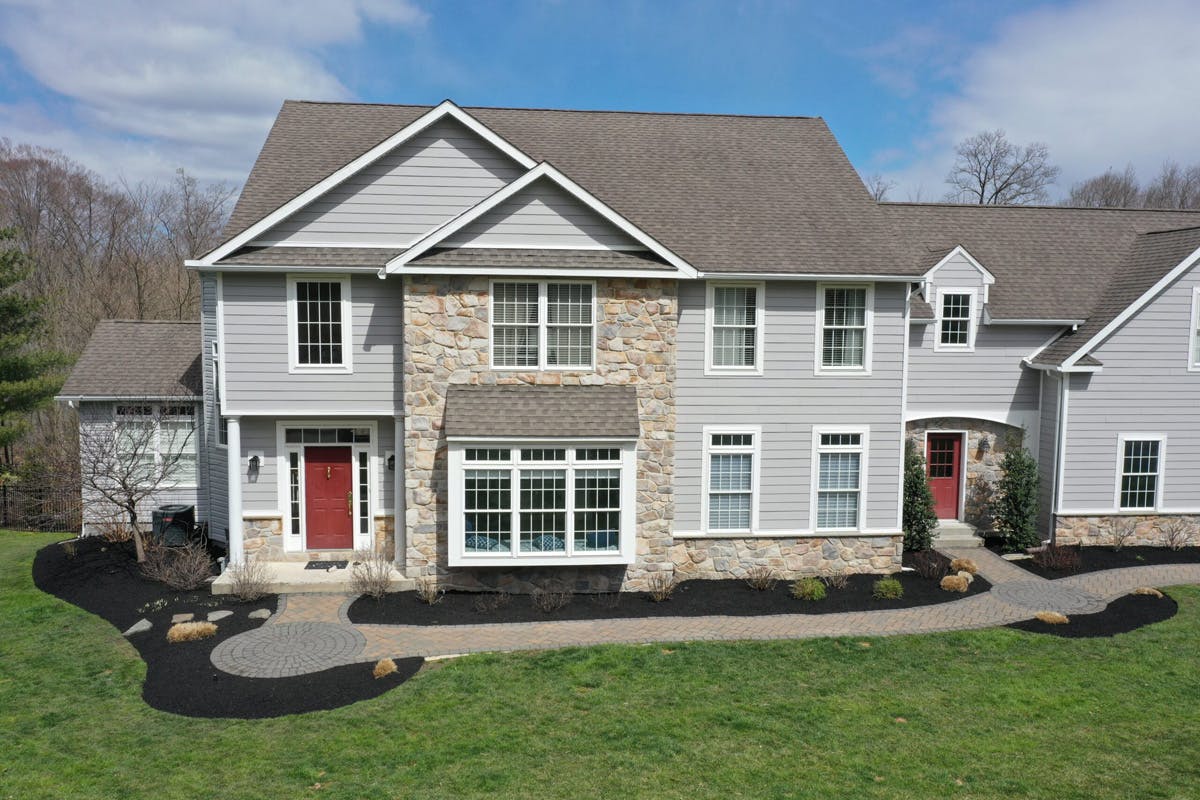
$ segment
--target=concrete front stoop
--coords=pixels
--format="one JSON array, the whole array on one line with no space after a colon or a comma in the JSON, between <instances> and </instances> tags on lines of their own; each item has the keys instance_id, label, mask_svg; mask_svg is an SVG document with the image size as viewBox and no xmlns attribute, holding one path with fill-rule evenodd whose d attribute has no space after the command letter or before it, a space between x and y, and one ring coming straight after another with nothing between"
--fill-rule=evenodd
<instances>
[{"instance_id":1,"label":"concrete front stoop","mask_svg":"<svg viewBox=\"0 0 1200 800\"><path fill-rule=\"evenodd\" d=\"M352 566L328 570L316 569L310 570L305 568L306 562L291 561L267 562L270 575L265 592L272 594L325 593L351 594ZM233 594L233 575L227 569L211 583L213 595ZM405 577L393 567L388 591L402 591L415 588L415 580Z\"/></svg>"},{"instance_id":2,"label":"concrete front stoop","mask_svg":"<svg viewBox=\"0 0 1200 800\"><path fill-rule=\"evenodd\" d=\"M940 520L935 530L933 545L935 549L954 548L969 548L982 547L984 543L983 538L979 535L976 527L968 523L955 520Z\"/></svg>"}]
</instances>

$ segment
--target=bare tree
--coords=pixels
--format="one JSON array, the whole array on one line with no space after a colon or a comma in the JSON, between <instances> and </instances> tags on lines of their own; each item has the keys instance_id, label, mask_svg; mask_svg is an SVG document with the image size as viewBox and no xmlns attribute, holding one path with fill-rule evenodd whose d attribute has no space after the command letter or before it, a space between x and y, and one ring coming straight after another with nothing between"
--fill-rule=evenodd
<instances>
[{"instance_id":1,"label":"bare tree","mask_svg":"<svg viewBox=\"0 0 1200 800\"><path fill-rule=\"evenodd\" d=\"M1148 184L1144 192L1143 203L1147 208L1174 209L1191 209L1200 208L1200 164L1185 168L1173 161L1167 161L1163 165L1159 175Z\"/></svg>"},{"instance_id":2,"label":"bare tree","mask_svg":"<svg viewBox=\"0 0 1200 800\"><path fill-rule=\"evenodd\" d=\"M954 189L946 195L948 201L992 205L1029 204L1045 202L1048 196L1047 187L1053 184L1060 172L1060 168L1050 165L1047 145L1037 142L1021 146L1009 142L1003 130L981 132L960 142L956 149L956 161L946 180Z\"/></svg>"},{"instance_id":3,"label":"bare tree","mask_svg":"<svg viewBox=\"0 0 1200 800\"><path fill-rule=\"evenodd\" d=\"M882 202L887 200L887 196L890 192L896 186L896 182L886 179L881 173L874 173L864 178L864 182L869 193L875 202Z\"/></svg>"},{"instance_id":4,"label":"bare tree","mask_svg":"<svg viewBox=\"0 0 1200 800\"><path fill-rule=\"evenodd\" d=\"M1076 207L1099 208L1135 208L1143 206L1142 193L1132 165L1127 165L1122 173L1118 173L1111 168L1102 174L1077 183L1072 186L1064 205Z\"/></svg>"},{"instance_id":5,"label":"bare tree","mask_svg":"<svg viewBox=\"0 0 1200 800\"><path fill-rule=\"evenodd\" d=\"M181 483L189 470L195 471L195 449L193 445L195 408L189 400L177 404L145 401L131 401L115 406L99 406L82 408L79 441L82 485L88 503L109 503L127 518L139 563L145 559L145 549L139 519L139 510L145 502Z\"/></svg>"}]
</instances>

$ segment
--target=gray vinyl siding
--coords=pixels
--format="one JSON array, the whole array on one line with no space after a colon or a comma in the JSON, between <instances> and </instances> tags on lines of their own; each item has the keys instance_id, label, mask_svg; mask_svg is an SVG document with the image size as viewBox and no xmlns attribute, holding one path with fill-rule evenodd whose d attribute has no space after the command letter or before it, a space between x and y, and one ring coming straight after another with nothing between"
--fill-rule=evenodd
<instances>
[{"instance_id":1,"label":"gray vinyl siding","mask_svg":"<svg viewBox=\"0 0 1200 800\"><path fill-rule=\"evenodd\" d=\"M1022 360L1044 345L1060 329L1044 326L978 326L974 352L934 349L938 330L937 323L910 325L908 396L907 404L910 418L926 409L944 416L970 416L972 411L1036 410L1039 406L1038 393L1039 389L1038 372L1023 365ZM948 410L960 413L943 414Z\"/></svg>"},{"instance_id":2,"label":"gray vinyl siding","mask_svg":"<svg viewBox=\"0 0 1200 800\"><path fill-rule=\"evenodd\" d=\"M510 247L593 248L598 246L614 249L638 247L631 238L590 208L547 179L542 179L527 187L446 240L445 245L481 247Z\"/></svg>"},{"instance_id":3,"label":"gray vinyl siding","mask_svg":"<svg viewBox=\"0 0 1200 800\"><path fill-rule=\"evenodd\" d=\"M816 317L816 283L804 281L766 283L764 374L760 376L704 375L705 283L687 282L681 284L678 340L675 531L697 532L701 525L703 426L754 425L762 426L759 505L759 531L768 532L810 531L812 433L814 426L869 426L865 528L896 531L901 463L901 387L904 340L904 286L896 284L875 285L872 373L865 376L815 375Z\"/></svg>"},{"instance_id":4,"label":"gray vinyl siding","mask_svg":"<svg viewBox=\"0 0 1200 800\"><path fill-rule=\"evenodd\" d=\"M404 246L484 199L523 173L521 167L455 120L443 120L433 125L263 234L258 241L292 244L341 243Z\"/></svg>"},{"instance_id":5,"label":"gray vinyl siding","mask_svg":"<svg viewBox=\"0 0 1200 800\"><path fill-rule=\"evenodd\" d=\"M1038 452L1039 496L1039 528L1044 538L1049 536L1051 532L1056 473L1057 433L1058 410L1061 379L1055 373L1043 373L1041 384L1041 401Z\"/></svg>"},{"instance_id":6,"label":"gray vinyl siding","mask_svg":"<svg viewBox=\"0 0 1200 800\"><path fill-rule=\"evenodd\" d=\"M247 414L289 411L315 414L390 411L401 404L401 339L403 335L403 305L400 280L381 280L372 274L352 276L352 373L289 373L287 294L285 275L268 273L224 274L225 395L227 412Z\"/></svg>"},{"instance_id":7,"label":"gray vinyl siding","mask_svg":"<svg viewBox=\"0 0 1200 800\"><path fill-rule=\"evenodd\" d=\"M220 409L216 391L212 343L217 342L217 307L218 281L214 273L202 273L200 277L203 380L204 394L203 405L204 434L199 455L202 480L202 493L205 497L206 510L203 519L209 523L209 536L220 541L226 541L228 533L228 502L227 449L219 444Z\"/></svg>"},{"instance_id":8,"label":"gray vinyl siding","mask_svg":"<svg viewBox=\"0 0 1200 800\"><path fill-rule=\"evenodd\" d=\"M1072 375L1068 402L1065 486L1062 501L1063 513L1115 509L1117 477L1119 473L1118 434L1153 434L1166 436L1162 454L1161 506L1168 509L1200 509L1200 372L1188 372L1193 287L1200 283L1200 275L1193 269L1163 292L1091 353L1104 364L1101 373Z\"/></svg>"}]
</instances>

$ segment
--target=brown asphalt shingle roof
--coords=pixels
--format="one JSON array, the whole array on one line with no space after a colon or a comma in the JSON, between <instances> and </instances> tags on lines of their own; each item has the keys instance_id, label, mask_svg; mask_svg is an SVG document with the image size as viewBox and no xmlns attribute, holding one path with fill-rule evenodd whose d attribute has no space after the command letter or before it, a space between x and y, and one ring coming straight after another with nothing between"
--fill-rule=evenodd
<instances>
[{"instance_id":1,"label":"brown asphalt shingle roof","mask_svg":"<svg viewBox=\"0 0 1200 800\"><path fill-rule=\"evenodd\" d=\"M566 437L636 437L640 434L636 389L631 386L551 386L505 385L501 386L450 386L447 395L444 426L447 435L454 437L477 436Z\"/></svg>"},{"instance_id":2,"label":"brown asphalt shingle roof","mask_svg":"<svg viewBox=\"0 0 1200 800\"><path fill-rule=\"evenodd\" d=\"M897 242L907 262L931 267L957 245L962 246L997 278L989 293L988 313L995 319L1040 319L1073 320L1087 319L1125 259L1136 237L1142 233L1200 225L1200 212L1048 207L886 203L879 206L898 234Z\"/></svg>"},{"instance_id":3,"label":"brown asphalt shingle roof","mask_svg":"<svg viewBox=\"0 0 1200 800\"><path fill-rule=\"evenodd\" d=\"M223 265L290 266L333 267L343 268L366 267L380 268L393 258L403 253L405 249L338 247L253 246L240 248L234 253L218 262Z\"/></svg>"},{"instance_id":4,"label":"brown asphalt shingle roof","mask_svg":"<svg viewBox=\"0 0 1200 800\"><path fill-rule=\"evenodd\" d=\"M1038 364L1058 365L1086 343L1189 255L1200 247L1200 227L1139 235L1132 244L1127 256L1101 295L1086 322L1075 331L1063 336L1040 353L1033 361ZM1080 363L1100 364L1093 357L1086 362L1082 358Z\"/></svg>"},{"instance_id":5,"label":"brown asphalt shingle roof","mask_svg":"<svg viewBox=\"0 0 1200 800\"><path fill-rule=\"evenodd\" d=\"M776 272L870 274L901 271L917 272L916 264L896 264L887 224L822 118L762 117L488 108L466 108L467 112L538 162L546 160L701 271L718 272ZM224 235L232 237L427 112L430 107L285 101L244 187Z\"/></svg>"},{"instance_id":6,"label":"brown asphalt shingle roof","mask_svg":"<svg viewBox=\"0 0 1200 800\"><path fill-rule=\"evenodd\" d=\"M60 392L60 397L199 397L202 393L201 329L197 322L105 320L99 322Z\"/></svg>"}]
</instances>

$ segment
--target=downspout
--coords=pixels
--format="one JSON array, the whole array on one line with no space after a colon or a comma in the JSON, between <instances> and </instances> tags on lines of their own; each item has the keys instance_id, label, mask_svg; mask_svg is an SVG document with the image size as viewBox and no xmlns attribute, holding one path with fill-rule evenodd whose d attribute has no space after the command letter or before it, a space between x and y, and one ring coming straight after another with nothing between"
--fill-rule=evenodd
<instances>
[{"instance_id":1,"label":"downspout","mask_svg":"<svg viewBox=\"0 0 1200 800\"><path fill-rule=\"evenodd\" d=\"M394 561L401 573L407 577L407 516L406 479L407 469L405 441L406 437L405 425L407 417L406 386L406 350L405 343L407 331L406 306L406 277L400 275L400 289L402 309L401 332L399 344L399 373L396 379L400 380L400 407L394 414L394 455L397 463L394 472Z\"/></svg>"},{"instance_id":2,"label":"downspout","mask_svg":"<svg viewBox=\"0 0 1200 800\"><path fill-rule=\"evenodd\" d=\"M1053 494L1051 501L1050 526L1045 544L1053 543L1056 537L1055 533L1057 525L1056 521L1062 495L1065 466L1064 458L1066 446L1069 382L1072 373L1061 372L1056 431L1055 473L1054 477Z\"/></svg>"}]
</instances>

